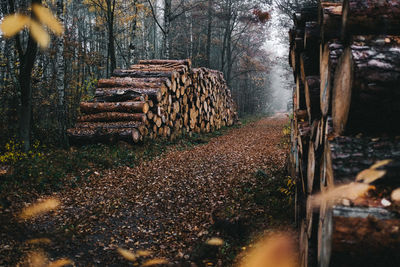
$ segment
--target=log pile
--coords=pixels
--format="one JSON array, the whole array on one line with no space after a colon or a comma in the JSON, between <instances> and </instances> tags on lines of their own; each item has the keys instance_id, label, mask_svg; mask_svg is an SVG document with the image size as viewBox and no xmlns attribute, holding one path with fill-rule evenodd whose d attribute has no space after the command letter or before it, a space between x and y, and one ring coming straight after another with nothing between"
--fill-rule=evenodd
<instances>
[{"instance_id":1,"label":"log pile","mask_svg":"<svg viewBox=\"0 0 400 267\"><path fill-rule=\"evenodd\" d=\"M398 1L353 0L335 1L320 0L299 10L294 15L294 26L289 32L290 47L289 62L293 70L296 85L293 91L293 111L290 162L290 173L297 180L296 203L296 220L300 230L300 253L302 266L400 266L400 204L390 194L400 187L400 87L400 5ZM357 185L361 183L373 185L367 194L353 199L344 197L336 201L326 201L315 207L313 200L317 194L330 192L338 186L353 182Z\"/></svg>"},{"instance_id":2,"label":"log pile","mask_svg":"<svg viewBox=\"0 0 400 267\"><path fill-rule=\"evenodd\" d=\"M80 103L80 109L82 114L78 119L75 128L67 130L72 144L82 144L98 142L104 142L108 143L121 140L136 143L141 141L145 138L155 139L161 137L174 139L183 133L193 133L210 132L225 126L232 126L237 119L236 107L223 76L221 72L204 68L191 68L191 60L141 60L138 64L134 65L128 70L115 70L111 79L100 79L94 97L91 101Z\"/></svg>"}]
</instances>

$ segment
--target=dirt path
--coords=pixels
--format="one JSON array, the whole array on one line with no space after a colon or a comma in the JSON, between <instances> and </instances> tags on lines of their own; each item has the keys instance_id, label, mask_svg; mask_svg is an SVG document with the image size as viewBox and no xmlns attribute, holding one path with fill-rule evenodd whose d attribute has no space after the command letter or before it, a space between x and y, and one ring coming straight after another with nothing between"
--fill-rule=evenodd
<instances>
[{"instance_id":1,"label":"dirt path","mask_svg":"<svg viewBox=\"0 0 400 267\"><path fill-rule=\"evenodd\" d=\"M234 240L248 237L249 228L258 216L265 221L268 205L256 199L260 175L271 178L284 168L286 150L282 145L282 129L287 120L283 116L271 118L266 118L238 129L232 129L225 135L211 139L209 143L184 151L171 151L161 157L141 164L134 168L121 168L95 173L89 182L80 187L54 194L63 203L60 209L31 223L24 223L24 232L29 238L46 236L54 240L52 245L45 246L45 250L55 257L69 257L79 266L97 265L102 266L119 266L127 262L116 253L116 248L152 250L154 257L164 257L170 261L187 266L194 266L189 262L197 262L197 266L206 264L204 259L210 256L212 264L224 265L224 259L217 259L221 252L202 246L207 239L216 236ZM0 265L7 264L7 260L0 261ZM3 233L1 237L7 237L11 237ZM4 250L4 240L1 244Z\"/></svg>"}]
</instances>

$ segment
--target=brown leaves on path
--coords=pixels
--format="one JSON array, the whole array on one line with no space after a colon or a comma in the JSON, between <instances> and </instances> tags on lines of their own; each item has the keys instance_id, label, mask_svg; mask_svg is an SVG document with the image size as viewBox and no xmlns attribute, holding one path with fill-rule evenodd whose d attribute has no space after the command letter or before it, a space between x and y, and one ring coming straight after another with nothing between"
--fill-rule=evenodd
<instances>
[{"instance_id":1,"label":"brown leaves on path","mask_svg":"<svg viewBox=\"0 0 400 267\"><path fill-rule=\"evenodd\" d=\"M55 194L63 205L62 209L57 210L56 216L42 216L26 227L35 232L51 234L63 230L72 241L67 245L63 242L53 246L55 255L67 256L81 266L96 264L101 265L120 264L127 261L115 252L121 247L128 250L119 250L123 257L133 259L128 251L148 250L152 251L153 261L160 258L173 263L185 261L190 263L191 255L197 243L205 243L214 236L208 232L213 222L211 214L215 210L234 212L254 207L244 207L232 197L239 193L236 189L245 184L256 184L255 174L259 169L271 173L284 168L286 156L286 150L281 144L283 136L282 131L288 118L264 118L257 122L247 124L241 128L229 130L225 135L213 138L206 144L199 145L184 151L172 150L151 161L144 161L134 168L122 167L93 174L84 185ZM52 237L53 242L58 242Z\"/></svg>"}]
</instances>

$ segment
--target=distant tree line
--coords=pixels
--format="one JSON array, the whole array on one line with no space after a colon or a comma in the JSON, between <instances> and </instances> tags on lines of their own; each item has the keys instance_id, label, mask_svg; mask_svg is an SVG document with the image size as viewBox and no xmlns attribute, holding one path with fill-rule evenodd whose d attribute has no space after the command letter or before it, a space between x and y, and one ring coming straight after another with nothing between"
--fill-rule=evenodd
<instances>
[{"instance_id":1,"label":"distant tree line","mask_svg":"<svg viewBox=\"0 0 400 267\"><path fill-rule=\"evenodd\" d=\"M268 1L254 0L73 0L2 0L0 6L0 18L18 12L32 17L30 6L35 3L48 7L64 26L64 33L62 37L52 36L49 49L39 49L37 45L26 29L10 39L0 38L0 146L9 139L16 137L23 141L25 150L29 149L31 140L39 140L43 143L58 145L67 145L65 130L74 123L79 111L79 103L92 97L98 79L110 76L115 68L127 68L141 59L163 58L168 59L191 58L194 66L207 67L223 71L237 103L240 114L261 112L269 100L267 87L268 57L263 48L268 28Z\"/></svg>"}]
</instances>

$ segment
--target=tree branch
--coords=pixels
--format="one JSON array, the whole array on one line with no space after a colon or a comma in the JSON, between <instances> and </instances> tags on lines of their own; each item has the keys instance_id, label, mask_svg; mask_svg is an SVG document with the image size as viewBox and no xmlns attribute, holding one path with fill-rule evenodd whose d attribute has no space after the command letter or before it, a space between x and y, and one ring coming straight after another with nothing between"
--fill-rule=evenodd
<instances>
[{"instance_id":1,"label":"tree branch","mask_svg":"<svg viewBox=\"0 0 400 267\"><path fill-rule=\"evenodd\" d=\"M153 6L151 2L151 0L147 0L148 4L149 3L151 10L151 11L153 18L158 26L160 28L164 35L166 34L166 32L162 26L160 24L156 16Z\"/></svg>"}]
</instances>

